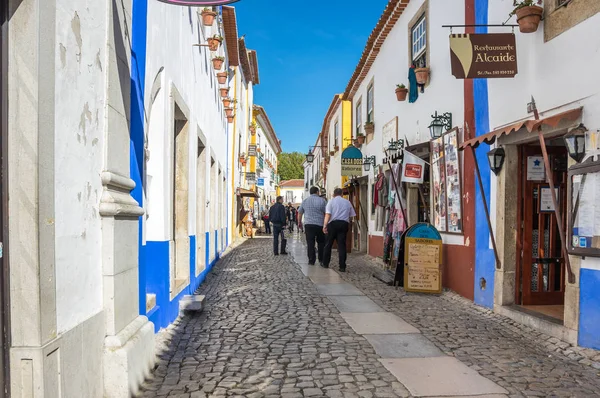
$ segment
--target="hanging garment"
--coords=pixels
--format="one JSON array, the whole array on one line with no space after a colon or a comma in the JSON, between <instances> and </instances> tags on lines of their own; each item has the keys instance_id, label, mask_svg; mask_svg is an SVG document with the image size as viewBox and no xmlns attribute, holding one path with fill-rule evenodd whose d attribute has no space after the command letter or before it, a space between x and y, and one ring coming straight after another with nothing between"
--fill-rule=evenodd
<instances>
[{"instance_id":1,"label":"hanging garment","mask_svg":"<svg viewBox=\"0 0 600 398\"><path fill-rule=\"evenodd\" d=\"M389 192L389 188L388 181L383 173L381 175L381 182L379 192L379 205L383 207L387 207L389 203L389 198L388 196Z\"/></svg>"},{"instance_id":2,"label":"hanging garment","mask_svg":"<svg viewBox=\"0 0 600 398\"><path fill-rule=\"evenodd\" d=\"M415 103L418 98L418 85L416 77L415 68L410 66L408 75L409 87L409 103Z\"/></svg>"}]
</instances>

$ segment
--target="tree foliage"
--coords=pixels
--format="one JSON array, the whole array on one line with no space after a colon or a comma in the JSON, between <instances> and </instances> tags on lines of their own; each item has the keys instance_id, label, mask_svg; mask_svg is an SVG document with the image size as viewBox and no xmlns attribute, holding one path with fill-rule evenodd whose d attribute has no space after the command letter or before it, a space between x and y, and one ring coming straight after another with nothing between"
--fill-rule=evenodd
<instances>
[{"instance_id":1,"label":"tree foliage","mask_svg":"<svg viewBox=\"0 0 600 398\"><path fill-rule=\"evenodd\" d=\"M289 153L281 152L278 157L278 172L282 180L299 179L304 179L304 174L303 163L305 160L305 155L299 152L293 152Z\"/></svg>"}]
</instances>

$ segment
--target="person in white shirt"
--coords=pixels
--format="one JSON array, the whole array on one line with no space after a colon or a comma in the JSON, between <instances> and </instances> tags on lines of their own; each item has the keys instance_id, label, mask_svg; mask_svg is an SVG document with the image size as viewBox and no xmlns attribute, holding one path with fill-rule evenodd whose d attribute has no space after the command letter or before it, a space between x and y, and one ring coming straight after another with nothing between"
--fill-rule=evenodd
<instances>
[{"instance_id":1,"label":"person in white shirt","mask_svg":"<svg viewBox=\"0 0 600 398\"><path fill-rule=\"evenodd\" d=\"M324 252L323 261L323 267L328 269L331 258L333 243L337 241L339 260L339 272L346 272L346 262L347 254L346 239L352 217L356 216L355 210L350 202L342 197L342 189L338 188L334 190L334 196L332 200L327 203L323 228L323 232L327 235L327 241Z\"/></svg>"}]
</instances>

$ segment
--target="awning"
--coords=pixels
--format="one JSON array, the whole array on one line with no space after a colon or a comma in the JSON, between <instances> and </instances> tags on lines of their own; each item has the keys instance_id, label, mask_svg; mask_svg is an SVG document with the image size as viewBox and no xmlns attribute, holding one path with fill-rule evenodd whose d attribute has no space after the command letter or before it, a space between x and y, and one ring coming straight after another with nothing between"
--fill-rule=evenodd
<instances>
[{"instance_id":1,"label":"awning","mask_svg":"<svg viewBox=\"0 0 600 398\"><path fill-rule=\"evenodd\" d=\"M255 192L254 191L242 188L237 188L236 193L237 196L244 197L250 197L259 198L259 195Z\"/></svg>"},{"instance_id":2,"label":"awning","mask_svg":"<svg viewBox=\"0 0 600 398\"><path fill-rule=\"evenodd\" d=\"M561 121L565 120L574 121L578 120L581 116L583 108L580 107L538 120L527 120L518 122L493 131L488 133L466 141L459 146L461 150L469 146L476 148L482 143L492 144L499 137L503 135L508 135L525 127L530 132L536 131L541 126L545 125L553 127L557 127Z\"/></svg>"}]
</instances>

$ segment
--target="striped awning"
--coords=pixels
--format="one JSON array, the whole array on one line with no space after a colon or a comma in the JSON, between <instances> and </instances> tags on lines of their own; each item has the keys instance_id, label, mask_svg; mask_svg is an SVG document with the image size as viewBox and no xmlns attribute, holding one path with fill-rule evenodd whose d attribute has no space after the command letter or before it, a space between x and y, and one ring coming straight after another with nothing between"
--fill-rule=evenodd
<instances>
[{"instance_id":1,"label":"striped awning","mask_svg":"<svg viewBox=\"0 0 600 398\"><path fill-rule=\"evenodd\" d=\"M493 144L498 137L503 135L507 135L525 128L530 132L537 131L538 128L545 125L547 126L556 127L564 120L574 121L578 120L581 116L583 108L580 107L538 120L527 120L518 122L501 128L488 133L466 141L459 146L461 150L469 146L476 148L482 143Z\"/></svg>"}]
</instances>

